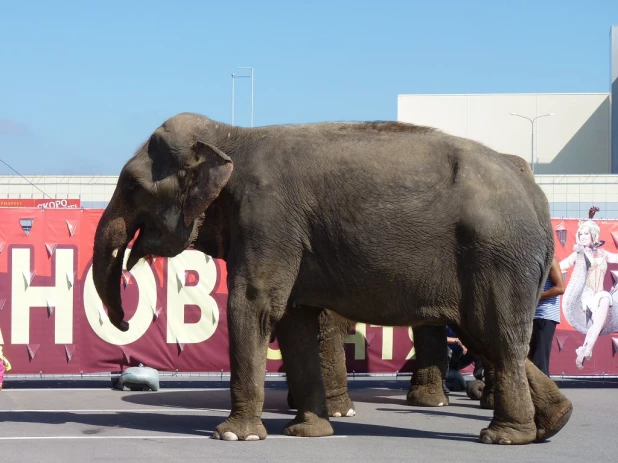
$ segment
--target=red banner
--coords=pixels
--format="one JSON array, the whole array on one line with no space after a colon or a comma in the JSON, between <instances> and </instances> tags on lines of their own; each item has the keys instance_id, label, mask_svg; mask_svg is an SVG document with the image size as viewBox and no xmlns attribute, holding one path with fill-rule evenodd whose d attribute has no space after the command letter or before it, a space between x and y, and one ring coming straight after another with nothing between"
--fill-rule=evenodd
<instances>
[{"instance_id":1,"label":"red banner","mask_svg":"<svg viewBox=\"0 0 618 463\"><path fill-rule=\"evenodd\" d=\"M28 207L51 208L81 208L81 199L25 199L17 198L15 199L0 199L0 207L4 208L17 207L21 208Z\"/></svg>"},{"instance_id":2,"label":"red banner","mask_svg":"<svg viewBox=\"0 0 618 463\"><path fill-rule=\"evenodd\" d=\"M225 263L194 250L187 250L175 258L139 262L130 273L125 271L121 283L123 304L131 329L124 334L111 325L94 288L91 270L93 238L102 210L24 208L2 210L0 224L0 343L13 366L11 374L73 374L115 371L141 363L163 371L198 372L229 372L226 308L227 296ZM618 303L610 306L591 359L586 361L582 370L577 369L575 349L582 345L589 327L602 318L592 310L584 311L583 326L563 305L561 322L557 329L550 363L552 374L618 374L618 361L614 357L618 343L612 336L614 312L618 312ZM414 347L411 330L404 327L383 327L357 323L346 340L347 367L350 373L382 373L409 372L414 358ZM617 250L618 221L597 221L609 262L602 284L605 291L611 291L618 268L610 254ZM555 220L557 258L563 262L573 251L578 224L576 220ZM269 346L267 372L283 371L276 342ZM577 265L565 270L567 286Z\"/></svg>"}]
</instances>

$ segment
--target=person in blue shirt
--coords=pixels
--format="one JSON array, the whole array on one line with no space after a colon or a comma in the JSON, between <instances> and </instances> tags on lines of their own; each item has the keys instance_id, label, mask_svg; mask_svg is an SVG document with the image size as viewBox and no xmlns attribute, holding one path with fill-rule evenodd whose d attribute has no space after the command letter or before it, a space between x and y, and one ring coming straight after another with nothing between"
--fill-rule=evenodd
<instances>
[{"instance_id":1,"label":"person in blue shirt","mask_svg":"<svg viewBox=\"0 0 618 463\"><path fill-rule=\"evenodd\" d=\"M448 324L446 327L448 355L448 363L446 376L443 382L443 389L445 393L450 392L450 389L457 390L464 390L466 383L460 371L473 363L475 366L473 376L477 379L481 379L484 373L481 360L468 351L465 345L461 342L456 333Z\"/></svg>"},{"instance_id":2,"label":"person in blue shirt","mask_svg":"<svg viewBox=\"0 0 618 463\"><path fill-rule=\"evenodd\" d=\"M546 282L534 315L532 336L530 342L530 348L528 357L545 375L549 376L549 363L553 340L557 324L560 324L560 295L564 294L565 289L559 262L554 257L549 275Z\"/></svg>"}]
</instances>

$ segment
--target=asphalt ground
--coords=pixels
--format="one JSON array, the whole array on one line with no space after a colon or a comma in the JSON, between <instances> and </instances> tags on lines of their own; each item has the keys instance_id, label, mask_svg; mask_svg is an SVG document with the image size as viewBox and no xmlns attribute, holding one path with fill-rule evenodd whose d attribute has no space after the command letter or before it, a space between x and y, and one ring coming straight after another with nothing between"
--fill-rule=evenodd
<instances>
[{"instance_id":1,"label":"asphalt ground","mask_svg":"<svg viewBox=\"0 0 618 463\"><path fill-rule=\"evenodd\" d=\"M379 461L408 461L451 463L520 461L524 462L552 462L615 461L618 457L618 439L614 436L618 419L618 380L557 380L564 394L574 402L574 411L570 421L563 430L547 442L520 446L485 445L478 442L479 431L490 422L492 411L482 409L462 392L451 392L449 406L440 408L410 407L404 403L410 377L349 379L350 393L357 411L356 418L331 418L335 436L321 438L297 438L282 435L283 426L295 415L287 406L285 382L281 379L267 380L263 420L269 434L266 440L254 442L227 442L210 439L215 426L227 417L230 406L229 381L162 380L160 391L121 391L112 388L110 379L65 381L8 380L0 394L0 459L1 463L24 462L93 461L114 462L153 462L302 461L370 462Z\"/></svg>"}]
</instances>

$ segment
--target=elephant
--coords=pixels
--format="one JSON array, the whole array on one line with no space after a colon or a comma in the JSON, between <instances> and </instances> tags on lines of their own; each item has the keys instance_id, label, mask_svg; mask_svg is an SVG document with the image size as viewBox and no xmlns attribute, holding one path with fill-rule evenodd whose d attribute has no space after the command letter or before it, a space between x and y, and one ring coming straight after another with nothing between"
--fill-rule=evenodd
<instances>
[{"instance_id":1,"label":"elephant","mask_svg":"<svg viewBox=\"0 0 618 463\"><path fill-rule=\"evenodd\" d=\"M123 332L130 327L124 317L119 283L125 250L135 237L127 262L128 271L145 256L173 257L192 245L200 233L208 255L225 260L227 268L231 411L227 419L217 426L212 437L225 440L262 440L268 436L262 420L266 351L273 332L279 342L289 386L298 406L296 417L284 426L285 435L316 437L334 434L325 403L318 342L319 316L324 306L350 320L379 325L420 327L450 324L457 327L460 339L475 352L482 352L494 369L495 395L492 420L478 435L481 443L524 444L549 438L567 425L573 406L555 384L526 360L532 316L553 258L554 242L547 199L539 186L518 168L482 144L428 127L389 121L309 123L246 128L232 126L195 113L179 113L162 122L123 167L113 194L96 228L93 249L93 282L111 323Z\"/></svg>"}]
</instances>

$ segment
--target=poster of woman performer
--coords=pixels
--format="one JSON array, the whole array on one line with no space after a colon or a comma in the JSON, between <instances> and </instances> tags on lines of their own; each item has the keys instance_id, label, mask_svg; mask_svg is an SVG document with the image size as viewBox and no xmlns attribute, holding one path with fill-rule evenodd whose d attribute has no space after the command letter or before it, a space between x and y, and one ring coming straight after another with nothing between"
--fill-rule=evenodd
<instances>
[{"instance_id":1,"label":"poster of woman performer","mask_svg":"<svg viewBox=\"0 0 618 463\"><path fill-rule=\"evenodd\" d=\"M610 334L618 331L618 300L617 283L607 289L604 283L609 264L618 263L618 254L609 251L602 246L606 243L599 239L601 230L599 226L593 219L594 215L599 209L593 206L589 213L589 219L579 221L573 252L560 262L560 267L563 272L570 270L571 274L562 299L563 314L567 322L579 332L586 335L583 344L576 349L576 365L578 369L582 369L585 362L592 358L593 349L597 340L600 335Z\"/></svg>"}]
</instances>

